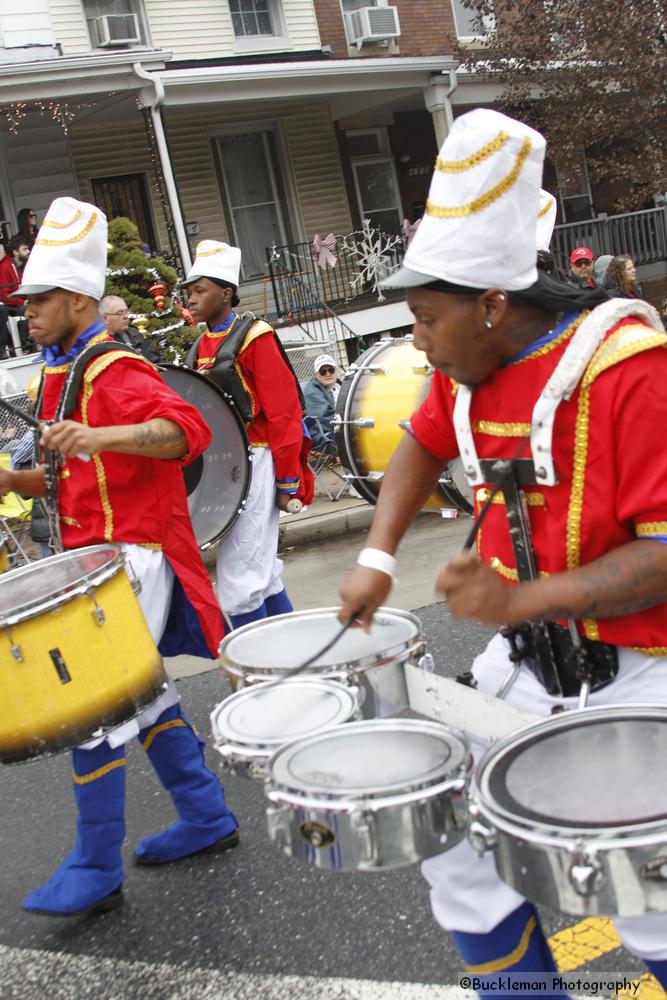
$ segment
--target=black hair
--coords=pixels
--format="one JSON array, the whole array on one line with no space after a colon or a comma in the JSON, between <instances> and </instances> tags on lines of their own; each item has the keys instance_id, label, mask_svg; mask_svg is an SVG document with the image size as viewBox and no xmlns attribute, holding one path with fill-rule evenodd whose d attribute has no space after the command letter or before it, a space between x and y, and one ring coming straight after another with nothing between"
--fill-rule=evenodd
<instances>
[{"instance_id":1,"label":"black hair","mask_svg":"<svg viewBox=\"0 0 667 1000\"><path fill-rule=\"evenodd\" d=\"M222 288L231 288L233 293L229 304L234 308L240 304L240 300L237 294L237 286L232 283L213 277L208 276L208 279L217 285Z\"/></svg>"},{"instance_id":2,"label":"black hair","mask_svg":"<svg viewBox=\"0 0 667 1000\"><path fill-rule=\"evenodd\" d=\"M525 290L507 292L509 300L513 305L526 304L540 308L548 312L563 312L575 310L591 309L610 298L609 294L602 289L579 289L557 280L542 270L538 270L538 280ZM485 290L472 288L438 280L423 287L431 290L477 298Z\"/></svg>"},{"instance_id":3,"label":"black hair","mask_svg":"<svg viewBox=\"0 0 667 1000\"><path fill-rule=\"evenodd\" d=\"M4 246L7 256L11 255L21 246L29 246L29 241L25 236L19 233L11 237Z\"/></svg>"},{"instance_id":4,"label":"black hair","mask_svg":"<svg viewBox=\"0 0 667 1000\"><path fill-rule=\"evenodd\" d=\"M17 235L21 235L24 237L29 237L33 236L37 229L36 223L30 223L29 218L30 214L35 210L30 208L23 208L18 212L17 221Z\"/></svg>"}]
</instances>

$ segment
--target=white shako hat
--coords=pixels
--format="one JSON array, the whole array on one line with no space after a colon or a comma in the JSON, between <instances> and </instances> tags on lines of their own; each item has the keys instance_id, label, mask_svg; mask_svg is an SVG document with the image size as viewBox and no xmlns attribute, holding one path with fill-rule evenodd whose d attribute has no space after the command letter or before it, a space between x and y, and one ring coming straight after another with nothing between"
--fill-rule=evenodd
<instances>
[{"instance_id":1,"label":"white shako hat","mask_svg":"<svg viewBox=\"0 0 667 1000\"><path fill-rule=\"evenodd\" d=\"M99 301L104 293L107 256L107 221L103 212L96 206L68 197L59 197L52 202L43 221L23 272L21 285L16 294L21 295L39 294L57 288L83 294Z\"/></svg>"},{"instance_id":2,"label":"white shako hat","mask_svg":"<svg viewBox=\"0 0 667 1000\"><path fill-rule=\"evenodd\" d=\"M547 191L543 189L540 193L540 205L537 218L536 247L538 251L549 251L550 244L553 231L555 225L557 210L557 203L555 197Z\"/></svg>"},{"instance_id":3,"label":"white shako hat","mask_svg":"<svg viewBox=\"0 0 667 1000\"><path fill-rule=\"evenodd\" d=\"M197 245L195 259L191 268L185 279L180 283L179 287L184 287L201 278L217 279L238 287L241 263L241 250L225 243L212 240L203 240Z\"/></svg>"},{"instance_id":4,"label":"white shako hat","mask_svg":"<svg viewBox=\"0 0 667 1000\"><path fill-rule=\"evenodd\" d=\"M439 280L474 289L500 287L509 291L526 289L537 280L536 259L536 229L544 155L546 143L541 134L524 124L490 109L476 109L456 119L438 154L423 219L405 254L403 265L382 283L382 287L415 287Z\"/></svg>"}]
</instances>

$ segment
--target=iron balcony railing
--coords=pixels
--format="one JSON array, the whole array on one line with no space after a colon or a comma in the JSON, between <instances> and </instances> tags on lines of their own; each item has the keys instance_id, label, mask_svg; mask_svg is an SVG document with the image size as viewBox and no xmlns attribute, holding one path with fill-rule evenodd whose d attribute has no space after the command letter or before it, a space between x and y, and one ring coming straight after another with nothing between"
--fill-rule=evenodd
<instances>
[{"instance_id":1,"label":"iron balcony railing","mask_svg":"<svg viewBox=\"0 0 667 1000\"><path fill-rule=\"evenodd\" d=\"M578 246L588 246L596 257L602 254L620 255L625 254L630 255L637 265L649 264L667 259L667 208L658 208L648 210L586 220L557 226L554 231L551 246L557 258L568 260L571 250Z\"/></svg>"}]
</instances>

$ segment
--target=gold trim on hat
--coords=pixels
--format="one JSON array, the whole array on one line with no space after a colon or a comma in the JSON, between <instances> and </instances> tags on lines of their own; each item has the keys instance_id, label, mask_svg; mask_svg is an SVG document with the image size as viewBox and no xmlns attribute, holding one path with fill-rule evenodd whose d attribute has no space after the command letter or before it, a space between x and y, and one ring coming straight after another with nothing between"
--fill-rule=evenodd
<instances>
[{"instance_id":1,"label":"gold trim on hat","mask_svg":"<svg viewBox=\"0 0 667 1000\"><path fill-rule=\"evenodd\" d=\"M552 197L546 204L543 208L538 211L537 218L540 219L546 216L551 209L555 205L555 201Z\"/></svg>"},{"instance_id":2,"label":"gold trim on hat","mask_svg":"<svg viewBox=\"0 0 667 1000\"><path fill-rule=\"evenodd\" d=\"M98 217L98 212L93 212L89 220L80 233L66 240L49 240L37 237L35 245L51 246L58 247L70 245L81 241L93 229Z\"/></svg>"},{"instance_id":3,"label":"gold trim on hat","mask_svg":"<svg viewBox=\"0 0 667 1000\"><path fill-rule=\"evenodd\" d=\"M213 250L201 251L197 248L196 254L196 258L210 257L221 252L226 248L222 247L219 247Z\"/></svg>"},{"instance_id":4,"label":"gold trim on hat","mask_svg":"<svg viewBox=\"0 0 667 1000\"><path fill-rule=\"evenodd\" d=\"M456 161L447 161L437 157L435 165L436 170L446 173L457 173L464 172L487 159L492 155L500 150L510 137L508 133L501 129L496 138L492 140L475 153L464 159Z\"/></svg>"},{"instance_id":5,"label":"gold trim on hat","mask_svg":"<svg viewBox=\"0 0 667 1000\"><path fill-rule=\"evenodd\" d=\"M504 179L485 193L467 204L450 207L437 205L429 200L426 204L425 211L427 215L438 218L457 218L469 216L487 208L497 200L513 186L520 174L525 161L531 150L531 140L526 136L517 155L514 166Z\"/></svg>"},{"instance_id":6,"label":"gold trim on hat","mask_svg":"<svg viewBox=\"0 0 667 1000\"><path fill-rule=\"evenodd\" d=\"M52 228L59 229L64 229L68 228L76 222L80 218L82 213L80 209L76 209L74 214L69 221L61 223L47 219L45 219L42 225Z\"/></svg>"}]
</instances>

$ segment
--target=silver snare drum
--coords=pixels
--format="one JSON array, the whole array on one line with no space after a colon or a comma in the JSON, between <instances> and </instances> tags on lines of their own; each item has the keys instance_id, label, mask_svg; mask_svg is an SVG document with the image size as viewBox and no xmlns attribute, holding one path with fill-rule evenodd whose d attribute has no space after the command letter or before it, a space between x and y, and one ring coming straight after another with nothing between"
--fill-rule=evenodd
<instances>
[{"instance_id":1,"label":"silver snare drum","mask_svg":"<svg viewBox=\"0 0 667 1000\"><path fill-rule=\"evenodd\" d=\"M235 693L218 705L211 715L214 744L227 767L244 776L262 779L266 777L266 762L275 751L285 744L347 722L356 717L358 712L358 696L354 689L334 681L313 677L294 677L275 685L265 684L249 687Z\"/></svg>"},{"instance_id":2,"label":"silver snare drum","mask_svg":"<svg viewBox=\"0 0 667 1000\"><path fill-rule=\"evenodd\" d=\"M326 870L376 870L401 866L438 854L463 839L466 817L464 792L471 768L471 758L465 737L441 724L418 720L399 719L355 722L282 747L268 762L267 795L271 803L267 811L269 837L288 854Z\"/></svg>"},{"instance_id":3,"label":"silver snare drum","mask_svg":"<svg viewBox=\"0 0 667 1000\"><path fill-rule=\"evenodd\" d=\"M608 915L631 916L667 911L667 791L662 776L662 764L667 758L667 706L625 705L569 712L541 721L506 737L488 749L477 767L472 795L469 837L477 851L492 850L499 876L526 898L574 915Z\"/></svg>"},{"instance_id":4,"label":"silver snare drum","mask_svg":"<svg viewBox=\"0 0 667 1000\"><path fill-rule=\"evenodd\" d=\"M375 614L370 634L358 629L349 629L324 656L308 668L307 673L360 685L364 694L362 712L367 719L395 713L409 706L403 666L410 661L430 669L432 665L418 618L408 612L382 607ZM220 644L220 665L236 679L240 687L281 677L323 648L341 629L337 608L324 608L289 613L248 624L230 633Z\"/></svg>"}]
</instances>

